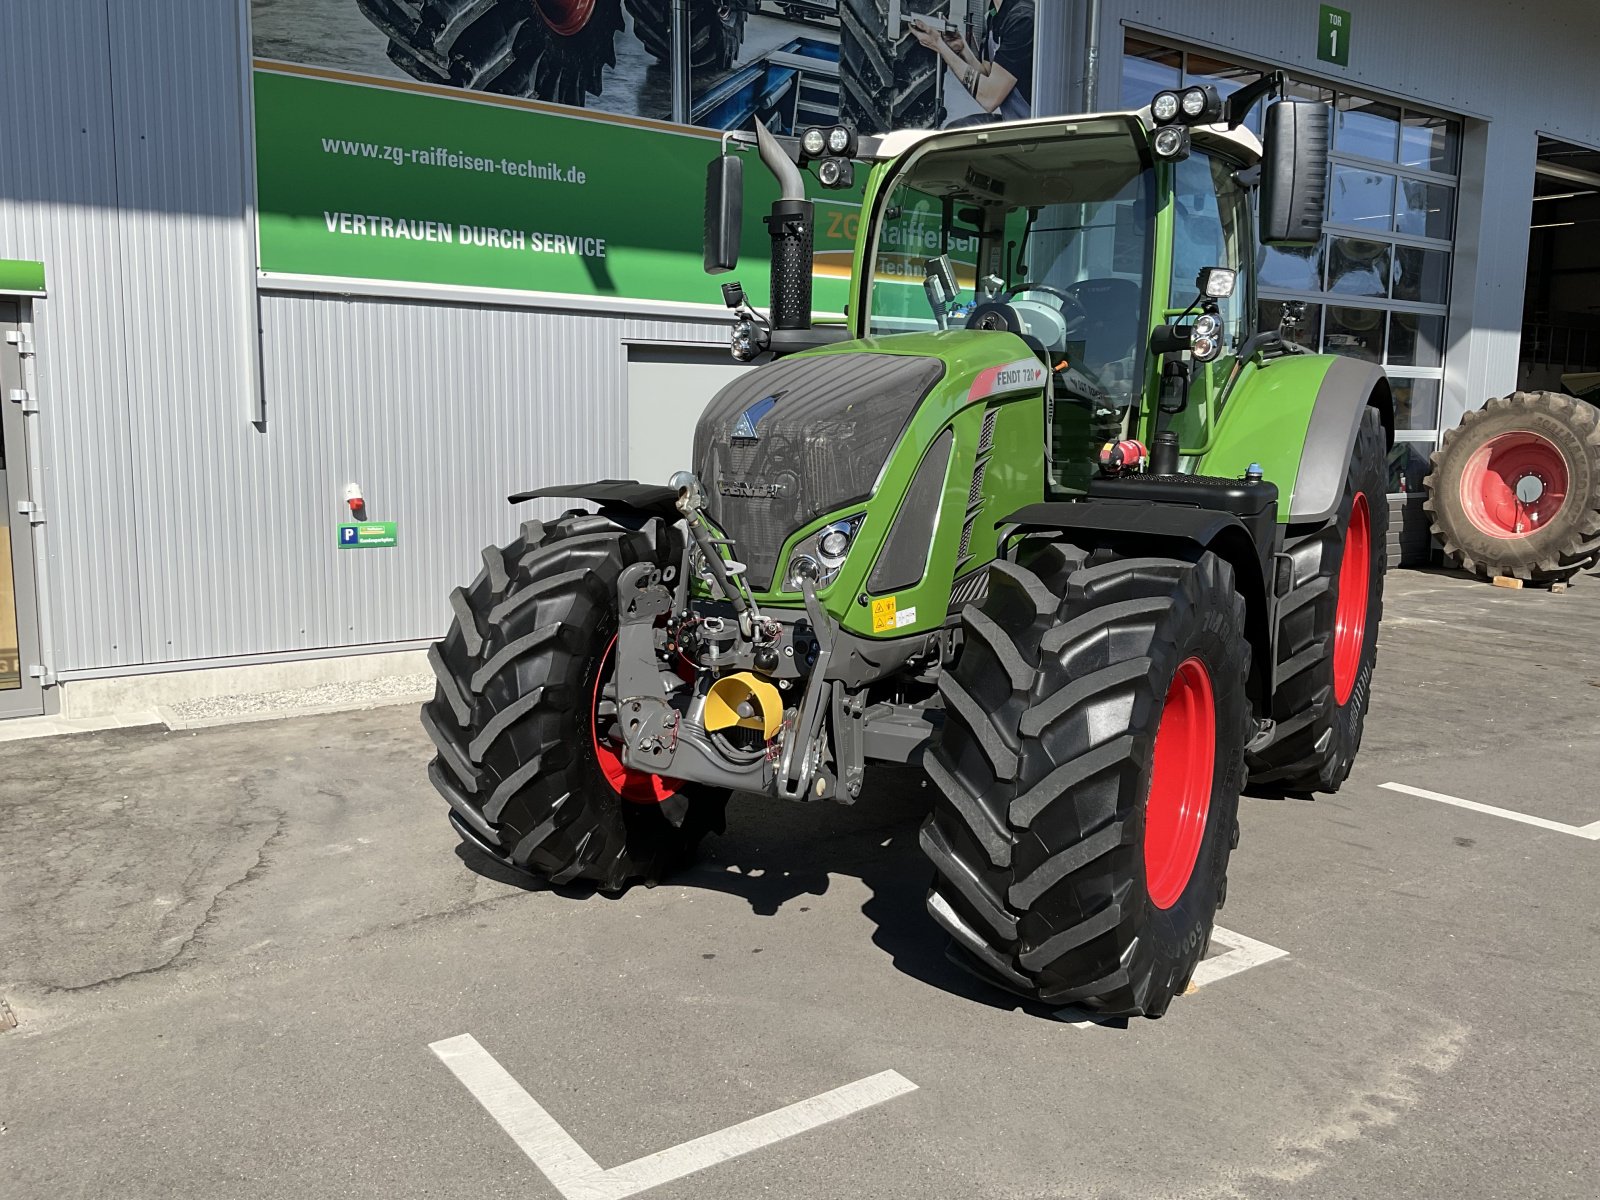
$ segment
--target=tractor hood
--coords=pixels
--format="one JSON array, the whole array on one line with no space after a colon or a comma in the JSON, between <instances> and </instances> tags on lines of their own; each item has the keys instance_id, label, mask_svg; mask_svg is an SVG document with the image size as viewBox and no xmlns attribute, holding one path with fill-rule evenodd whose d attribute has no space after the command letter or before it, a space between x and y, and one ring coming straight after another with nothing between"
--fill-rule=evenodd
<instances>
[{"instance_id":1,"label":"tractor hood","mask_svg":"<svg viewBox=\"0 0 1600 1200\"><path fill-rule=\"evenodd\" d=\"M935 357L865 351L794 356L750 371L723 388L710 403L696 427L694 466L706 491L708 512L721 528L735 540L751 586L762 591L770 588L783 541L807 522L870 496L883 468L917 406L945 374L945 362Z\"/></svg>"}]
</instances>

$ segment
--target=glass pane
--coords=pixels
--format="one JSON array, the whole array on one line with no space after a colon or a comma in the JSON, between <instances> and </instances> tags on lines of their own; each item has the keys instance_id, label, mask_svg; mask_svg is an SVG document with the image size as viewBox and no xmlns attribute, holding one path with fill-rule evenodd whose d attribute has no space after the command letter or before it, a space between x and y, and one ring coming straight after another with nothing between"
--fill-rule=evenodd
<instances>
[{"instance_id":1,"label":"glass pane","mask_svg":"<svg viewBox=\"0 0 1600 1200\"><path fill-rule=\"evenodd\" d=\"M1401 112L1396 106L1357 97L1341 96L1338 101L1334 146L1337 152L1393 162L1397 157Z\"/></svg>"},{"instance_id":2,"label":"glass pane","mask_svg":"<svg viewBox=\"0 0 1600 1200\"><path fill-rule=\"evenodd\" d=\"M1319 245L1306 247L1260 247L1258 285L1265 288L1315 292L1321 290L1323 251Z\"/></svg>"},{"instance_id":3,"label":"glass pane","mask_svg":"<svg viewBox=\"0 0 1600 1200\"><path fill-rule=\"evenodd\" d=\"M1419 493L1423 491L1423 482L1430 470L1430 456L1431 446L1427 443L1403 441L1395 444L1388 457L1390 494L1404 494Z\"/></svg>"},{"instance_id":4,"label":"glass pane","mask_svg":"<svg viewBox=\"0 0 1600 1200\"><path fill-rule=\"evenodd\" d=\"M1148 105L1157 92L1179 86L1181 79L1181 52L1131 38L1125 43L1121 102L1125 108L1138 109Z\"/></svg>"},{"instance_id":5,"label":"glass pane","mask_svg":"<svg viewBox=\"0 0 1600 1200\"><path fill-rule=\"evenodd\" d=\"M1388 297L1391 273L1391 248L1389 244L1348 238L1335 238L1330 241L1327 291L1334 293L1381 298Z\"/></svg>"},{"instance_id":6,"label":"glass pane","mask_svg":"<svg viewBox=\"0 0 1600 1200\"><path fill-rule=\"evenodd\" d=\"M1178 162L1174 169L1174 206L1173 271L1170 283L1170 299L1174 307L1186 306L1195 298L1198 275L1207 267L1240 268L1244 258L1244 247L1251 235L1248 223L1250 210L1246 196L1234 177L1236 170L1224 161L1198 151L1189 158ZM1219 305L1229 345L1237 344L1243 332L1245 289L1241 287Z\"/></svg>"},{"instance_id":7,"label":"glass pane","mask_svg":"<svg viewBox=\"0 0 1600 1200\"><path fill-rule=\"evenodd\" d=\"M1410 313L1395 313L1391 315L1388 361L1390 366L1438 367L1442 364L1444 343L1445 317Z\"/></svg>"},{"instance_id":8,"label":"glass pane","mask_svg":"<svg viewBox=\"0 0 1600 1200\"><path fill-rule=\"evenodd\" d=\"M1329 307L1323 348L1325 352L1355 358L1374 363L1381 363L1385 347L1386 313L1374 310L1338 307Z\"/></svg>"},{"instance_id":9,"label":"glass pane","mask_svg":"<svg viewBox=\"0 0 1600 1200\"><path fill-rule=\"evenodd\" d=\"M1442 383L1438 380L1412 379L1390 379L1396 408L1396 429L1430 431L1437 429Z\"/></svg>"},{"instance_id":10,"label":"glass pane","mask_svg":"<svg viewBox=\"0 0 1600 1200\"><path fill-rule=\"evenodd\" d=\"M1450 265L1450 255L1444 252L1402 246L1395 248L1395 278L1393 295L1394 299L1436 304L1447 303Z\"/></svg>"},{"instance_id":11,"label":"glass pane","mask_svg":"<svg viewBox=\"0 0 1600 1200\"><path fill-rule=\"evenodd\" d=\"M1392 231L1395 188L1395 177L1387 173L1346 166L1335 166L1329 205L1329 220L1337 224L1359 227L1385 233Z\"/></svg>"},{"instance_id":12,"label":"glass pane","mask_svg":"<svg viewBox=\"0 0 1600 1200\"><path fill-rule=\"evenodd\" d=\"M1322 305L1303 304L1304 313L1296 323L1285 327L1283 311L1285 302L1268 300L1260 302L1259 311L1261 331L1281 330L1287 340L1314 352L1318 350L1321 337Z\"/></svg>"},{"instance_id":13,"label":"glass pane","mask_svg":"<svg viewBox=\"0 0 1600 1200\"><path fill-rule=\"evenodd\" d=\"M1458 169L1460 126L1458 122L1444 118L1407 112L1402 130L1401 164L1448 174L1455 174Z\"/></svg>"},{"instance_id":14,"label":"glass pane","mask_svg":"<svg viewBox=\"0 0 1600 1200\"><path fill-rule=\"evenodd\" d=\"M1399 207L1396 229L1402 233L1448 240L1452 237L1456 190L1444 185L1406 179L1401 179Z\"/></svg>"}]
</instances>

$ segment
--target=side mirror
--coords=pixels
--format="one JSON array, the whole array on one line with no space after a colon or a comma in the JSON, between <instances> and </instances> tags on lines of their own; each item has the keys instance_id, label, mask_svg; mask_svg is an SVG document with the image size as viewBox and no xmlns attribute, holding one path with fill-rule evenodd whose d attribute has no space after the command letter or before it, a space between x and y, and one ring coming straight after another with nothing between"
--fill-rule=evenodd
<instances>
[{"instance_id":1,"label":"side mirror","mask_svg":"<svg viewBox=\"0 0 1600 1200\"><path fill-rule=\"evenodd\" d=\"M717 156L708 166L705 206L703 258L705 272L715 274L732 270L738 265L742 229L743 161L738 155L726 154Z\"/></svg>"},{"instance_id":2,"label":"side mirror","mask_svg":"<svg viewBox=\"0 0 1600 1200\"><path fill-rule=\"evenodd\" d=\"M1332 120L1331 108L1322 104L1286 100L1273 103L1266 111L1260 204L1260 234L1263 245L1309 245L1319 242L1326 213Z\"/></svg>"}]
</instances>

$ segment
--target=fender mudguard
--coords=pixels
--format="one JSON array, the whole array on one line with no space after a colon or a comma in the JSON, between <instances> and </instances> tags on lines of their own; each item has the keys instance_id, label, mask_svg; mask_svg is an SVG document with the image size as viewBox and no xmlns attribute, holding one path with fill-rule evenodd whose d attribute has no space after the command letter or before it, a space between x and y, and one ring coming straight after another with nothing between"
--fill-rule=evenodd
<instances>
[{"instance_id":1,"label":"fender mudguard","mask_svg":"<svg viewBox=\"0 0 1600 1200\"><path fill-rule=\"evenodd\" d=\"M569 498L587 500L606 509L630 509L648 516L660 517L673 523L681 516L676 507L677 492L668 486L643 484L632 480L602 480L588 483L560 485L517 493L507 497L510 504L538 498Z\"/></svg>"},{"instance_id":2,"label":"fender mudguard","mask_svg":"<svg viewBox=\"0 0 1600 1200\"><path fill-rule=\"evenodd\" d=\"M1267 479L1279 485L1279 523L1315 523L1328 519L1337 510L1362 415L1369 406L1379 409L1388 443L1393 444L1394 414L1391 387L1381 367L1358 360L1330 355L1292 355L1274 360L1248 374L1229 398L1212 443L1197 467L1198 474L1237 478L1253 463L1260 463Z\"/></svg>"},{"instance_id":3,"label":"fender mudguard","mask_svg":"<svg viewBox=\"0 0 1600 1200\"><path fill-rule=\"evenodd\" d=\"M1061 533L1068 541L1076 539L1102 545L1120 545L1134 553L1160 554L1163 542L1182 558L1184 549L1215 552L1233 567L1237 587L1246 601L1246 635L1252 646L1250 689L1253 704L1270 694L1271 665L1274 660L1269 567L1242 520L1230 512L1172 504L1128 501L1040 502L1020 509L1001 523L1002 546L1016 535L1036 531Z\"/></svg>"}]
</instances>

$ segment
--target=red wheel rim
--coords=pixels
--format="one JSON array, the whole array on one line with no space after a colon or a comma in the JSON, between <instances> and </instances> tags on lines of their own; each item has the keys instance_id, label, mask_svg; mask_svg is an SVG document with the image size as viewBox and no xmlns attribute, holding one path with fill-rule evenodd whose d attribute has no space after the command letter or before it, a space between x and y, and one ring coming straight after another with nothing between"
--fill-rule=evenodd
<instances>
[{"instance_id":1,"label":"red wheel rim","mask_svg":"<svg viewBox=\"0 0 1600 1200\"><path fill-rule=\"evenodd\" d=\"M1350 515L1337 590L1334 641L1334 685L1336 702L1341 706L1345 705L1353 692L1360 669L1365 644L1370 585L1371 559L1370 512L1365 494L1357 494Z\"/></svg>"},{"instance_id":2,"label":"red wheel rim","mask_svg":"<svg viewBox=\"0 0 1600 1200\"><path fill-rule=\"evenodd\" d=\"M1464 467L1460 483L1460 500L1467 517L1478 530L1494 538L1512 540L1528 537L1545 527L1561 510L1569 489L1569 471L1566 459L1558 447L1543 436L1526 430L1494 437L1474 452Z\"/></svg>"},{"instance_id":3,"label":"red wheel rim","mask_svg":"<svg viewBox=\"0 0 1600 1200\"><path fill-rule=\"evenodd\" d=\"M1215 699L1209 671L1199 658L1189 658L1179 666L1166 695L1154 745L1150 790L1146 808L1144 855L1147 891L1156 908L1169 909L1180 899L1193 873L1205 832L1213 785L1216 733Z\"/></svg>"},{"instance_id":4,"label":"red wheel rim","mask_svg":"<svg viewBox=\"0 0 1600 1200\"><path fill-rule=\"evenodd\" d=\"M589 711L592 742L597 762L608 785L625 800L638 804L658 804L675 795L681 786L681 781L627 768L618 752L609 741L602 741L599 734L598 721L599 693L614 654L617 640L615 634L604 652L597 673Z\"/></svg>"},{"instance_id":5,"label":"red wheel rim","mask_svg":"<svg viewBox=\"0 0 1600 1200\"><path fill-rule=\"evenodd\" d=\"M591 17L596 0L535 0L535 7L551 31L561 36L571 36L581 30Z\"/></svg>"}]
</instances>

